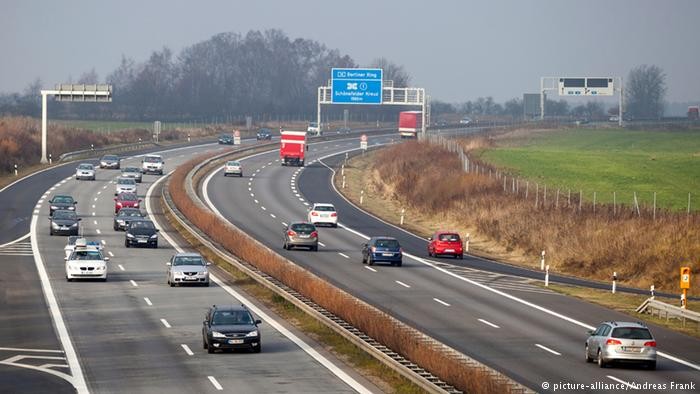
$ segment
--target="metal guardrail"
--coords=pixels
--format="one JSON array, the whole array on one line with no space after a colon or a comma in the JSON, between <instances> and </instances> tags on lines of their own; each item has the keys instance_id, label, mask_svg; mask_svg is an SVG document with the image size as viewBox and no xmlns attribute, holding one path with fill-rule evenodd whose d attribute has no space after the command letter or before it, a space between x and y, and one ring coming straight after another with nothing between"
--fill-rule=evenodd
<instances>
[{"instance_id":1,"label":"metal guardrail","mask_svg":"<svg viewBox=\"0 0 700 394\"><path fill-rule=\"evenodd\" d=\"M321 307L309 299L248 263L240 260L208 239L206 235L191 224L187 218L175 207L168 191L169 180L162 190L162 200L166 208L182 227L203 245L225 261L244 272L259 283L290 302L375 358L430 393L446 393L455 394L461 392L424 369L368 336L342 319ZM422 341L436 344L443 348L445 352L457 355L463 362L489 374L498 380L510 386L512 392L530 393L531 391L506 376L443 344L424 334ZM186 188L189 196L196 196L195 187L192 183L193 174L219 160L231 155L242 155L262 148L275 146L278 144L263 144L217 155L204 161L193 168L187 178ZM347 138L347 134L340 136L314 138L314 140L331 140ZM259 248L274 252L258 241L253 239ZM194 201L197 205L205 206L197 196Z\"/></svg>"},{"instance_id":2,"label":"metal guardrail","mask_svg":"<svg viewBox=\"0 0 700 394\"><path fill-rule=\"evenodd\" d=\"M64 153L59 156L58 162L62 162L69 161L80 158L85 158L102 153L113 152L118 152L138 149L143 147L157 144L148 140L147 142L141 142L108 146L95 149L87 149Z\"/></svg>"},{"instance_id":3,"label":"metal guardrail","mask_svg":"<svg viewBox=\"0 0 700 394\"><path fill-rule=\"evenodd\" d=\"M641 304L636 310L637 313L649 313L652 317L655 313L659 318L665 317L667 322L671 318L680 319L683 323L684 328L687 320L695 321L700 331L700 313L662 302L656 300L652 297L650 297Z\"/></svg>"}]
</instances>

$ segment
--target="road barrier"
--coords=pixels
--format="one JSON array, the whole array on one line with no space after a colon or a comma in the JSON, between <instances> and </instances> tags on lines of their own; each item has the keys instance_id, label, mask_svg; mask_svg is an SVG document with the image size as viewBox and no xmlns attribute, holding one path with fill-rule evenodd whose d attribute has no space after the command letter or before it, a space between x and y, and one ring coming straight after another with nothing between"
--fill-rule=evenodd
<instances>
[{"instance_id":1,"label":"road barrier","mask_svg":"<svg viewBox=\"0 0 700 394\"><path fill-rule=\"evenodd\" d=\"M253 147L238 149L211 157L194 159L179 168L163 189L163 201L165 206L184 229L211 251L312 316L425 390L432 393L459 392L453 385L458 384L459 389L474 391L531 392L500 373L408 326L387 314L339 289L277 254L230 223L220 218L210 211L199 198L196 191L203 170L211 168L231 154L241 155L272 147L277 144L264 144ZM424 363L448 376L441 378L418 365ZM347 138L347 136L313 138L318 141ZM412 361L403 356L408 353L421 359ZM213 222L203 228L200 223ZM312 290L323 290L322 295Z\"/></svg>"},{"instance_id":2,"label":"road barrier","mask_svg":"<svg viewBox=\"0 0 700 394\"><path fill-rule=\"evenodd\" d=\"M662 302L654 299L654 297L650 297L639 306L636 311L638 313L649 313L652 317L656 314L659 318L665 317L667 322L671 317L682 321L684 328L687 319L696 323L699 331L700 329L700 313L692 311Z\"/></svg>"}]
</instances>

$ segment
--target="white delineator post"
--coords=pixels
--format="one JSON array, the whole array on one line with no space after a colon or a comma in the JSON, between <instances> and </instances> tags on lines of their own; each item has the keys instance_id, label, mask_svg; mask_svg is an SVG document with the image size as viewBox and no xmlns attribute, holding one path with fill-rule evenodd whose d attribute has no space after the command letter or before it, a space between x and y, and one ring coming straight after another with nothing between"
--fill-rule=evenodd
<instances>
[{"instance_id":1,"label":"white delineator post","mask_svg":"<svg viewBox=\"0 0 700 394\"><path fill-rule=\"evenodd\" d=\"M541 270L545 270L545 250L542 250L541 255Z\"/></svg>"},{"instance_id":2,"label":"white delineator post","mask_svg":"<svg viewBox=\"0 0 700 394\"><path fill-rule=\"evenodd\" d=\"M655 297L654 293L655 289L655 285L654 287L653 283L650 287L651 298L653 299Z\"/></svg>"},{"instance_id":3,"label":"white delineator post","mask_svg":"<svg viewBox=\"0 0 700 394\"><path fill-rule=\"evenodd\" d=\"M360 198L359 202L361 206L363 204L364 190L361 190Z\"/></svg>"},{"instance_id":4,"label":"white delineator post","mask_svg":"<svg viewBox=\"0 0 700 394\"><path fill-rule=\"evenodd\" d=\"M549 265L546 265L545 270L545 287L548 287L549 283Z\"/></svg>"},{"instance_id":5,"label":"white delineator post","mask_svg":"<svg viewBox=\"0 0 700 394\"><path fill-rule=\"evenodd\" d=\"M613 273L612 288L612 294L615 294L616 292L616 291L617 273L615 272Z\"/></svg>"},{"instance_id":6,"label":"white delineator post","mask_svg":"<svg viewBox=\"0 0 700 394\"><path fill-rule=\"evenodd\" d=\"M344 190L346 183L346 178L347 177L343 176L342 181L342 187Z\"/></svg>"},{"instance_id":7,"label":"white delineator post","mask_svg":"<svg viewBox=\"0 0 700 394\"><path fill-rule=\"evenodd\" d=\"M400 225L403 225L404 223L405 209L402 208L401 213L400 221Z\"/></svg>"},{"instance_id":8,"label":"white delineator post","mask_svg":"<svg viewBox=\"0 0 700 394\"><path fill-rule=\"evenodd\" d=\"M470 234L471 233L467 233L466 236L465 242L465 246L464 250L465 252L469 252Z\"/></svg>"}]
</instances>

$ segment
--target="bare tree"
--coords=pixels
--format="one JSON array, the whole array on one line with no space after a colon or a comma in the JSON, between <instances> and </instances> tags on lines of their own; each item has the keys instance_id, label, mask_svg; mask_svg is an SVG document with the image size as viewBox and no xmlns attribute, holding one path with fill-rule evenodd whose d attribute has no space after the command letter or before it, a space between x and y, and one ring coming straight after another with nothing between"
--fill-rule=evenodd
<instances>
[{"instance_id":1,"label":"bare tree","mask_svg":"<svg viewBox=\"0 0 700 394\"><path fill-rule=\"evenodd\" d=\"M370 67L383 69L383 80L393 80L393 87L406 87L410 84L411 80L410 76L403 66L391 62L384 57L374 59L371 63Z\"/></svg>"},{"instance_id":2,"label":"bare tree","mask_svg":"<svg viewBox=\"0 0 700 394\"><path fill-rule=\"evenodd\" d=\"M639 119L658 119L663 115L664 109L664 101L667 90L665 79L666 75L660 67L653 65L641 65L631 70L625 84L626 112L634 118Z\"/></svg>"}]
</instances>

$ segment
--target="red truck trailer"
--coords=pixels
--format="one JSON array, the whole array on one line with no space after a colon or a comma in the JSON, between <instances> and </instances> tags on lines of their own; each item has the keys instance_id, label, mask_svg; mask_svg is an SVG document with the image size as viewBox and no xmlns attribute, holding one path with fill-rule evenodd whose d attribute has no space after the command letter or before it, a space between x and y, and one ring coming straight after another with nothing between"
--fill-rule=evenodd
<instances>
[{"instance_id":1,"label":"red truck trailer","mask_svg":"<svg viewBox=\"0 0 700 394\"><path fill-rule=\"evenodd\" d=\"M399 113L399 125L398 130L400 134L401 138L415 138L417 135L417 133L422 131L422 118L423 116L422 111L403 111Z\"/></svg>"},{"instance_id":2,"label":"red truck trailer","mask_svg":"<svg viewBox=\"0 0 700 394\"><path fill-rule=\"evenodd\" d=\"M282 165L289 165L304 166L304 161L306 146L306 136L307 132L303 131L283 131L281 133L280 158Z\"/></svg>"}]
</instances>

